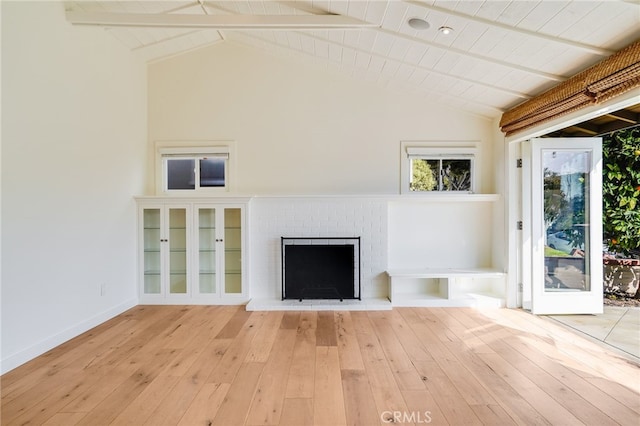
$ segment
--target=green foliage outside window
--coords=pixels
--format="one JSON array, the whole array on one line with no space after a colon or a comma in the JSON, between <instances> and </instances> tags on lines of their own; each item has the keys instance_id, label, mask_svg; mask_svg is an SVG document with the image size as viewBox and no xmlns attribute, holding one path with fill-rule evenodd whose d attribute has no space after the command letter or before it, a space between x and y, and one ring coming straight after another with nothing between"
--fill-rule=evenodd
<instances>
[{"instance_id":1,"label":"green foliage outside window","mask_svg":"<svg viewBox=\"0 0 640 426\"><path fill-rule=\"evenodd\" d=\"M603 227L604 239L609 245L610 250L628 254L633 253L640 254L640 126L612 133L603 137Z\"/></svg>"},{"instance_id":2,"label":"green foliage outside window","mask_svg":"<svg viewBox=\"0 0 640 426\"><path fill-rule=\"evenodd\" d=\"M413 160L412 163L413 171L412 180L410 184L410 191L431 191L437 189L438 181L434 171L427 160Z\"/></svg>"}]
</instances>

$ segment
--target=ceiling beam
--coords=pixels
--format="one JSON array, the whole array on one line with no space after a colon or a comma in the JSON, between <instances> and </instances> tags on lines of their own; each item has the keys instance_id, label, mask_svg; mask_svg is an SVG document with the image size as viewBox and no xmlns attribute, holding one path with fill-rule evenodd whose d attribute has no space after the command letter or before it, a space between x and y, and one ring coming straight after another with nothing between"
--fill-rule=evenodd
<instances>
[{"instance_id":1,"label":"ceiling beam","mask_svg":"<svg viewBox=\"0 0 640 426\"><path fill-rule=\"evenodd\" d=\"M482 55L476 54L449 46L428 41L420 38L414 37L398 32L391 31L383 28L380 26L373 28L376 32L381 32L391 36L400 37L418 43L438 48L465 56L469 56L481 60L517 70L549 80L561 82L566 80L568 77L557 75L526 67L516 64L499 60ZM318 14L324 13L322 10L315 8L306 8L307 12ZM295 2L287 2L290 7L302 10ZM421 3L418 3L419 6L428 6ZM448 9L443 9L444 13L448 13Z\"/></svg>"},{"instance_id":2,"label":"ceiling beam","mask_svg":"<svg viewBox=\"0 0 640 426\"><path fill-rule=\"evenodd\" d=\"M281 30L322 29L327 30L336 29L340 30L349 29L377 27L377 25L346 16L338 15L204 15L178 14L138 14L67 11L66 15L67 21L75 25L85 25L110 27L177 28L191 28L227 30L233 29L246 30Z\"/></svg>"},{"instance_id":3,"label":"ceiling beam","mask_svg":"<svg viewBox=\"0 0 640 426\"><path fill-rule=\"evenodd\" d=\"M572 127L580 131L585 134L592 136L599 134L599 127L591 123L587 122L582 122L584 123L577 124Z\"/></svg>"},{"instance_id":4,"label":"ceiling beam","mask_svg":"<svg viewBox=\"0 0 640 426\"><path fill-rule=\"evenodd\" d=\"M458 17L465 20L479 23L485 25L502 29L508 31L518 33L527 36L541 39L561 44L577 49L601 56L609 56L615 53L615 51L566 39L521 28L491 20L455 11L450 9L434 6L418 1L404 0L409 4L436 12Z\"/></svg>"},{"instance_id":5,"label":"ceiling beam","mask_svg":"<svg viewBox=\"0 0 640 426\"><path fill-rule=\"evenodd\" d=\"M537 76L548 80L561 82L567 80L569 77L549 73L542 71L526 67L516 64L492 58L456 48L435 43L416 37L411 36L403 33L399 33L382 28L374 28L375 31L384 33L391 36L403 38L410 41L434 47L464 56L468 56L480 60L524 72L528 74Z\"/></svg>"},{"instance_id":6,"label":"ceiling beam","mask_svg":"<svg viewBox=\"0 0 640 426\"><path fill-rule=\"evenodd\" d=\"M530 99L534 97L524 93L493 85L474 79L467 78L463 76L440 71L436 70L436 69L405 61L396 59L370 51L353 46L346 45L335 41L304 32L297 32L302 37L306 37L340 47L344 49L350 49L356 52L378 58L385 61L405 65L428 72L429 73L442 76L447 78L464 81L471 84L477 85L515 97L522 99Z\"/></svg>"},{"instance_id":7,"label":"ceiling beam","mask_svg":"<svg viewBox=\"0 0 640 426\"><path fill-rule=\"evenodd\" d=\"M632 124L638 124L639 122L640 114L634 112L629 110L621 110L605 114L609 117Z\"/></svg>"}]
</instances>

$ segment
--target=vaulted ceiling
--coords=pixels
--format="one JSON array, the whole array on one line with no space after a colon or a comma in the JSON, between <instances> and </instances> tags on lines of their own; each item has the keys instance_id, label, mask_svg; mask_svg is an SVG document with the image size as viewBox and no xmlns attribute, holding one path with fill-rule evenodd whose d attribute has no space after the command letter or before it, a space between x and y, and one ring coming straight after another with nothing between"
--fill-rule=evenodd
<instances>
[{"instance_id":1,"label":"vaulted ceiling","mask_svg":"<svg viewBox=\"0 0 640 426\"><path fill-rule=\"evenodd\" d=\"M180 0L176 1L90 1L66 2L67 20L73 24L101 26L144 60L153 62L217 43L239 43L255 47L270 54L290 56L398 91L423 95L434 101L490 118L498 117L506 110L537 95L640 38L640 3L634 0L588 1L437 1L381 0L233 1ZM408 22L417 17L424 29L415 29ZM441 31L440 27L450 27L449 35Z\"/></svg>"}]
</instances>

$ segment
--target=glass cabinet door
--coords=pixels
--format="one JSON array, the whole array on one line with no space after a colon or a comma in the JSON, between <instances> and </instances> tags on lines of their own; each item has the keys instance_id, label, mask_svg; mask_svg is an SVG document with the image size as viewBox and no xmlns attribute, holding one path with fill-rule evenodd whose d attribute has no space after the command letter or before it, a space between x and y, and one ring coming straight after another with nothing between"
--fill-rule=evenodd
<instances>
[{"instance_id":1,"label":"glass cabinet door","mask_svg":"<svg viewBox=\"0 0 640 426\"><path fill-rule=\"evenodd\" d=\"M150 208L143 211L143 290L144 294L161 294L161 210L158 208Z\"/></svg>"},{"instance_id":2,"label":"glass cabinet door","mask_svg":"<svg viewBox=\"0 0 640 426\"><path fill-rule=\"evenodd\" d=\"M187 237L186 214L186 209L182 208L169 208L168 216L169 220L169 236L168 240L169 248L169 294L187 294Z\"/></svg>"},{"instance_id":3,"label":"glass cabinet door","mask_svg":"<svg viewBox=\"0 0 640 426\"><path fill-rule=\"evenodd\" d=\"M216 247L217 243L216 228L216 212L215 208L199 208L198 213L198 289L200 294L215 294L217 286L216 279L217 274L216 261Z\"/></svg>"},{"instance_id":4,"label":"glass cabinet door","mask_svg":"<svg viewBox=\"0 0 640 426\"><path fill-rule=\"evenodd\" d=\"M224 292L227 294L240 294L242 291L242 260L241 256L242 250L242 210L239 208L224 208L224 261L225 270L224 279Z\"/></svg>"}]
</instances>

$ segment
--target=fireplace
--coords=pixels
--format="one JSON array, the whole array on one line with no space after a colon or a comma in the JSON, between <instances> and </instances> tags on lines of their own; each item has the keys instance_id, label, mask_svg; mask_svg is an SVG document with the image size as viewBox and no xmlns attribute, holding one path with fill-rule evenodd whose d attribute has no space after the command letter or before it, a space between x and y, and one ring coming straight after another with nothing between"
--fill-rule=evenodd
<instances>
[{"instance_id":1,"label":"fireplace","mask_svg":"<svg viewBox=\"0 0 640 426\"><path fill-rule=\"evenodd\" d=\"M345 299L361 299L360 292L360 237L334 237L330 238L282 237L281 242L282 264L282 299L337 299L341 301Z\"/></svg>"}]
</instances>

